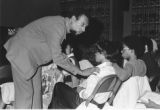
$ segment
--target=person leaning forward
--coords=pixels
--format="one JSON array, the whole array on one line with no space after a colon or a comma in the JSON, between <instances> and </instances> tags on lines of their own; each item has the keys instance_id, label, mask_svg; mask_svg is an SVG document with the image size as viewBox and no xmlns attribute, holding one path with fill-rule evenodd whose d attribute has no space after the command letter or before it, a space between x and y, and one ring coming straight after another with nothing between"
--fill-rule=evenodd
<instances>
[{"instance_id":1,"label":"person leaning forward","mask_svg":"<svg viewBox=\"0 0 160 110\"><path fill-rule=\"evenodd\" d=\"M89 23L89 18L84 14L83 14L76 15L72 15L71 17L53 16L44 17L34 21L30 23L18 31L16 35L12 37L6 42L4 46L7 51L6 57L10 61L12 69L13 78L15 89L15 108L31 109L38 109L42 108L42 104L41 81L41 70L40 65L44 64L52 60L57 65L70 72L75 75L78 74L84 76L88 76L94 72L95 71L99 71L99 69L95 67L84 70L83 71L81 70L70 62L69 61L66 55L61 52L61 45L62 41L66 38L66 34L71 32L69 31L74 31L76 35L80 34L84 32L86 27Z\"/></svg>"}]
</instances>

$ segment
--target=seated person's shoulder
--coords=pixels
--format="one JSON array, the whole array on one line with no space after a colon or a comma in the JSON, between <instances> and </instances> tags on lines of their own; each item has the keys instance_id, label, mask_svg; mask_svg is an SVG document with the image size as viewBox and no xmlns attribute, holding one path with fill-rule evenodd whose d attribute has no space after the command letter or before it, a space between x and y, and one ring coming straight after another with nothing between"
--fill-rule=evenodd
<instances>
[{"instance_id":1,"label":"seated person's shoulder","mask_svg":"<svg viewBox=\"0 0 160 110\"><path fill-rule=\"evenodd\" d=\"M89 61L84 59L84 60L79 61L80 69L82 70L93 67L93 66Z\"/></svg>"}]
</instances>

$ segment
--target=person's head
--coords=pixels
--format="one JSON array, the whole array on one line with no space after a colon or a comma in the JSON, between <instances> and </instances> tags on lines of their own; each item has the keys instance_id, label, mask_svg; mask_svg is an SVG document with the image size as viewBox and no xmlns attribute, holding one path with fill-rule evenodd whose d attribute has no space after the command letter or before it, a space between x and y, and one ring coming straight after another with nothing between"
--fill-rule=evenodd
<instances>
[{"instance_id":1,"label":"person's head","mask_svg":"<svg viewBox=\"0 0 160 110\"><path fill-rule=\"evenodd\" d=\"M105 51L101 49L101 47L96 43L94 44L93 44L89 47L87 52L85 54L86 59L87 59L95 66L101 63L105 60L105 54L104 56Z\"/></svg>"},{"instance_id":2,"label":"person's head","mask_svg":"<svg viewBox=\"0 0 160 110\"><path fill-rule=\"evenodd\" d=\"M72 53L73 51L73 49L70 44L67 44L65 49L65 53L68 55Z\"/></svg>"},{"instance_id":3,"label":"person's head","mask_svg":"<svg viewBox=\"0 0 160 110\"><path fill-rule=\"evenodd\" d=\"M101 46L102 50L106 51L105 52L105 58L111 62L113 63L117 63L120 67L122 62L121 59L122 61L120 50L121 44L119 42L111 41L107 43L105 43L102 45Z\"/></svg>"},{"instance_id":4,"label":"person's head","mask_svg":"<svg viewBox=\"0 0 160 110\"><path fill-rule=\"evenodd\" d=\"M94 54L95 56L95 62L100 63L102 63L106 61L106 56L105 58L106 54L106 51L101 48L97 43L95 46L95 48L97 51L96 50Z\"/></svg>"},{"instance_id":5,"label":"person's head","mask_svg":"<svg viewBox=\"0 0 160 110\"><path fill-rule=\"evenodd\" d=\"M151 39L146 37L140 37L141 40L145 48L145 52L143 53L147 53L147 52L151 53L153 49L153 45Z\"/></svg>"},{"instance_id":6,"label":"person's head","mask_svg":"<svg viewBox=\"0 0 160 110\"><path fill-rule=\"evenodd\" d=\"M89 55L88 53L89 57L88 59L93 65L102 63L108 61L115 63L117 63L119 57L118 57L119 55L118 48L115 47L112 42L107 42L109 43L104 43L104 44L100 46L98 43L93 44L90 48L89 51Z\"/></svg>"},{"instance_id":7,"label":"person's head","mask_svg":"<svg viewBox=\"0 0 160 110\"><path fill-rule=\"evenodd\" d=\"M68 40L64 40L66 41L63 41L62 46L62 52L66 54L67 55L71 54L73 52L73 48L71 44Z\"/></svg>"},{"instance_id":8,"label":"person's head","mask_svg":"<svg viewBox=\"0 0 160 110\"><path fill-rule=\"evenodd\" d=\"M141 38L139 38L135 36L128 36L124 38L122 42L123 43L122 56L124 59L139 58L143 56L144 52L144 47L140 39Z\"/></svg>"},{"instance_id":9,"label":"person's head","mask_svg":"<svg viewBox=\"0 0 160 110\"><path fill-rule=\"evenodd\" d=\"M85 14L81 14L77 16L73 15L71 17L69 23L69 30L72 31L77 35L82 33L85 32L86 27L89 25L89 19Z\"/></svg>"}]
</instances>

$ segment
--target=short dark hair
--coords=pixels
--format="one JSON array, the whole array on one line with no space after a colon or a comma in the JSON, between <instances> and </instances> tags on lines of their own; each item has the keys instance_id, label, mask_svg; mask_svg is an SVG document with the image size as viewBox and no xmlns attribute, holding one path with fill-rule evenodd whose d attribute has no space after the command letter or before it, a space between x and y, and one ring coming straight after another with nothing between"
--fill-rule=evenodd
<instances>
[{"instance_id":1,"label":"short dark hair","mask_svg":"<svg viewBox=\"0 0 160 110\"><path fill-rule=\"evenodd\" d=\"M129 48L134 50L135 52L135 56L136 54L137 58L141 58L143 56L145 49L143 45L143 43L142 43L140 38L136 36L128 35L130 36L126 36L123 40L122 43L124 44Z\"/></svg>"},{"instance_id":2,"label":"short dark hair","mask_svg":"<svg viewBox=\"0 0 160 110\"><path fill-rule=\"evenodd\" d=\"M101 47L106 53L106 58L112 62L113 63L117 63L118 65L122 65L120 63L121 57L120 48L118 42L115 42L111 41L107 43L103 43L105 44L101 45Z\"/></svg>"},{"instance_id":3,"label":"short dark hair","mask_svg":"<svg viewBox=\"0 0 160 110\"><path fill-rule=\"evenodd\" d=\"M78 19L82 16L85 15L88 19L88 24L90 19L91 19L91 15L89 13L82 11L77 11L75 12L68 12L62 13L63 18L64 17L68 17L71 18L73 16L77 17L75 18Z\"/></svg>"},{"instance_id":4,"label":"short dark hair","mask_svg":"<svg viewBox=\"0 0 160 110\"><path fill-rule=\"evenodd\" d=\"M95 53L99 52L99 53L103 52L103 51L100 46L96 43L94 44L93 44L89 47L87 52L85 54L86 58L95 66L97 65L97 63L95 59Z\"/></svg>"},{"instance_id":5,"label":"short dark hair","mask_svg":"<svg viewBox=\"0 0 160 110\"><path fill-rule=\"evenodd\" d=\"M73 15L77 18L83 15L86 15L87 17L91 17L89 13L82 11L76 11L72 12L66 12L62 13L62 16L67 17L72 17Z\"/></svg>"},{"instance_id":6,"label":"short dark hair","mask_svg":"<svg viewBox=\"0 0 160 110\"><path fill-rule=\"evenodd\" d=\"M99 42L92 45L91 46L88 50L87 57L88 55L87 59L94 65L97 65L97 63L95 59L95 53L97 52L101 53L103 52L106 58L113 63L116 63L121 66L120 62L121 58L121 56L120 51L118 46L116 46L114 42L107 41L109 42L105 43L107 42L102 43L102 41L100 46Z\"/></svg>"}]
</instances>

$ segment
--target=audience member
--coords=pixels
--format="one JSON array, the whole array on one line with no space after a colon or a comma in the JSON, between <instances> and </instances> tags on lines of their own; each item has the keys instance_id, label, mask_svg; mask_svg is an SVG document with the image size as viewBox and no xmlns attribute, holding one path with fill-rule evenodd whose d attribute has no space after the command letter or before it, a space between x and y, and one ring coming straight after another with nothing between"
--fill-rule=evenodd
<instances>
[{"instance_id":1,"label":"audience member","mask_svg":"<svg viewBox=\"0 0 160 110\"><path fill-rule=\"evenodd\" d=\"M146 74L149 79L150 85L153 91L157 90L156 89L156 87L158 83L160 76L160 67L159 69L158 64L155 60L155 55L154 55L156 50L157 50L155 43L153 43L151 39L146 37L141 37L142 43L144 44L145 50L143 57L142 55L142 59L145 63L147 68L147 70ZM153 48L154 46L154 50Z\"/></svg>"},{"instance_id":2,"label":"audience member","mask_svg":"<svg viewBox=\"0 0 160 110\"><path fill-rule=\"evenodd\" d=\"M140 59L144 52L144 49L141 42L139 38L134 36L127 36L129 37L125 37L122 43L123 43L122 57L127 60L127 61L123 68L120 67L116 64L113 65L116 70L116 72L119 77L122 81L124 81L116 96L113 102L113 107L118 108L131 109L136 108L136 106L138 99L142 96L145 91L151 91L146 74L146 66L144 62L145 61L140 60Z\"/></svg>"},{"instance_id":3,"label":"audience member","mask_svg":"<svg viewBox=\"0 0 160 110\"><path fill-rule=\"evenodd\" d=\"M115 71L112 65L112 62L116 62L117 64L117 50L113 50L112 46L107 45L103 45L106 47L101 47L97 44L96 44L92 46L91 47L88 51L90 52L90 59L91 59L99 65L96 67L100 68L100 72L98 73L93 74L95 75L90 75L85 81L81 83L77 89L77 90L71 88L63 83L57 83L55 86L53 94L51 103L49 107L50 108L65 108L74 109L84 100L90 96L96 85L103 77L108 75L115 74ZM98 100L101 101L107 99L105 96L108 95L104 93L104 94L99 95L99 96Z\"/></svg>"},{"instance_id":4,"label":"audience member","mask_svg":"<svg viewBox=\"0 0 160 110\"><path fill-rule=\"evenodd\" d=\"M144 62L145 61L140 60L139 58L143 56L144 50L144 49L141 43L139 38L134 36L128 36L124 38L123 43L122 57L127 60L127 62L124 67L124 68L119 67L116 63L114 66L117 72L117 74L120 78L123 81L127 80L129 77L134 76L145 76L146 74L146 66Z\"/></svg>"}]
</instances>

